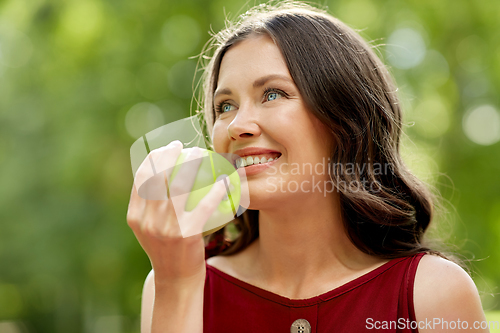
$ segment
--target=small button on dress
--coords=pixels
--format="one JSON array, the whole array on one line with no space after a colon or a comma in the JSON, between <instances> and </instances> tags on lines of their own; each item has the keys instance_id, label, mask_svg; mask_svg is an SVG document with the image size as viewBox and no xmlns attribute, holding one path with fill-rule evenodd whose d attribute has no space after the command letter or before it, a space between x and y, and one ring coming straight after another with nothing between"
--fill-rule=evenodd
<instances>
[{"instance_id":1,"label":"small button on dress","mask_svg":"<svg viewBox=\"0 0 500 333\"><path fill-rule=\"evenodd\" d=\"M292 323L290 332L293 333L311 333L311 326L307 320L303 319L297 319Z\"/></svg>"}]
</instances>

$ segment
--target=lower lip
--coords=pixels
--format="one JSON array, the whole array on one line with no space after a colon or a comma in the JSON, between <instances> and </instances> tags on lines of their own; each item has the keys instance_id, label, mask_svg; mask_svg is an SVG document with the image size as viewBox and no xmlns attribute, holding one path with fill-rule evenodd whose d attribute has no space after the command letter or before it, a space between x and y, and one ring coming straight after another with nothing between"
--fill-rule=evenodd
<instances>
[{"instance_id":1,"label":"lower lip","mask_svg":"<svg viewBox=\"0 0 500 333\"><path fill-rule=\"evenodd\" d=\"M247 177L261 172L273 165L281 156L276 159L270 162L267 162L263 164L259 164L255 165L247 166L243 168L238 168L240 169L244 169Z\"/></svg>"}]
</instances>

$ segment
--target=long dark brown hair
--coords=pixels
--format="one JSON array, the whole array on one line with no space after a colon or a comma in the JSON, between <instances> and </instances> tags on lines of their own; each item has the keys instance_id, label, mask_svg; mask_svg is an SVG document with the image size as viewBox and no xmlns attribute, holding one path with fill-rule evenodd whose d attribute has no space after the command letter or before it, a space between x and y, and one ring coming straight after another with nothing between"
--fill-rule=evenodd
<instances>
[{"instance_id":1,"label":"long dark brown hair","mask_svg":"<svg viewBox=\"0 0 500 333\"><path fill-rule=\"evenodd\" d=\"M330 169L331 179L339 192L344 226L352 242L363 252L383 258L396 258L431 250L423 244L423 236L433 217L433 196L425 184L415 177L403 163L399 151L402 121L402 111L391 76L370 45L344 23L322 11L304 4L286 2L278 6L260 5L241 16L239 21L214 36L203 54L209 61L205 68L203 91L203 115L210 135L215 119L213 96L216 89L221 61L224 55L231 46L253 35L268 35L280 49L290 73L308 108L329 130L335 142L335 148L331 152ZM238 235L233 239L228 239L226 227L207 237L212 255L230 255L243 250L259 236L258 223L258 211L249 210L233 221ZM213 56L208 58L206 53L215 49ZM346 165L356 166L346 172Z\"/></svg>"}]
</instances>

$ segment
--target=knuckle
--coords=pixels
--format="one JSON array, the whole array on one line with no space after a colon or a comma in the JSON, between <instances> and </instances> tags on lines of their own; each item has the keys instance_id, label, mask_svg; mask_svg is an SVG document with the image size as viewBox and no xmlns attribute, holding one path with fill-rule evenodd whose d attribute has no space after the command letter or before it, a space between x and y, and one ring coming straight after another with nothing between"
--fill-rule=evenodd
<instances>
[{"instance_id":1,"label":"knuckle","mask_svg":"<svg viewBox=\"0 0 500 333\"><path fill-rule=\"evenodd\" d=\"M140 219L138 215L129 213L127 216L127 222L129 226L129 227L133 228L137 227L140 223Z\"/></svg>"},{"instance_id":2,"label":"knuckle","mask_svg":"<svg viewBox=\"0 0 500 333\"><path fill-rule=\"evenodd\" d=\"M158 237L159 235L159 231L155 224L151 223L146 223L141 230L142 234L149 237Z\"/></svg>"},{"instance_id":3,"label":"knuckle","mask_svg":"<svg viewBox=\"0 0 500 333\"><path fill-rule=\"evenodd\" d=\"M148 223L143 227L142 232L145 236L152 238L160 239L165 241L166 240L172 241L177 236L174 229L170 227L168 222L166 225L160 225L159 226L158 221L151 221L154 223Z\"/></svg>"}]
</instances>

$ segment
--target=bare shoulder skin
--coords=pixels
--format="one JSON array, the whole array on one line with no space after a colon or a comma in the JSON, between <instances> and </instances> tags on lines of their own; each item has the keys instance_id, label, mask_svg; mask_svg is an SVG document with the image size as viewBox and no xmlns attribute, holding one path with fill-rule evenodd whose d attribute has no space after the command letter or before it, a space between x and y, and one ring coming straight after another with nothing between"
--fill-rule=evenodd
<instances>
[{"instance_id":1,"label":"bare shoulder skin","mask_svg":"<svg viewBox=\"0 0 500 333\"><path fill-rule=\"evenodd\" d=\"M462 331L467 327L468 332L489 332L489 329L481 329L481 322L486 321L482 307L477 288L469 275L455 263L434 255L425 255L421 260L417 269L414 288L414 303L416 319L420 326L419 333L442 332L451 332Z\"/></svg>"}]
</instances>

